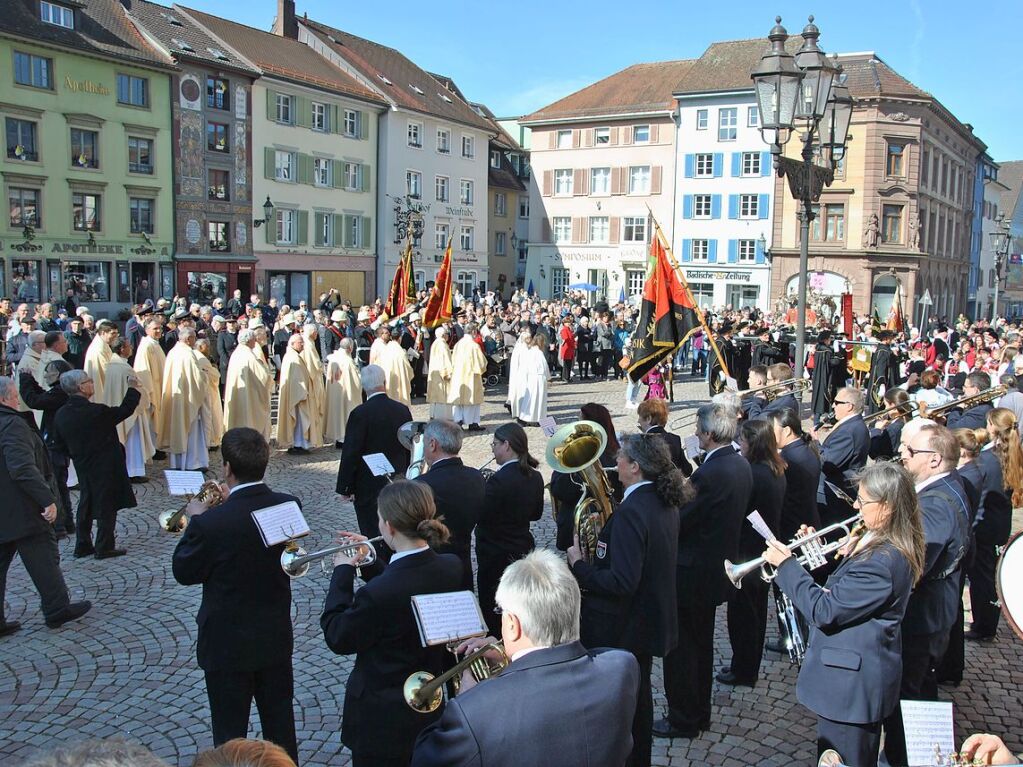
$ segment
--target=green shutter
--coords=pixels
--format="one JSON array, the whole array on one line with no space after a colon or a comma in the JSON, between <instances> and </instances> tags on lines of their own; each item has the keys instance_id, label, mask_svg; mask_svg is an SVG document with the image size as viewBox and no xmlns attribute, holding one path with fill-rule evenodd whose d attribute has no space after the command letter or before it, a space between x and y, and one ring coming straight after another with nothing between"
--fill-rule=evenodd
<instances>
[{"instance_id":1,"label":"green shutter","mask_svg":"<svg viewBox=\"0 0 1023 767\"><path fill-rule=\"evenodd\" d=\"M323 232L324 214L318 212L314 214L314 245L318 246L322 246L325 244L323 238Z\"/></svg>"},{"instance_id":2,"label":"green shutter","mask_svg":"<svg viewBox=\"0 0 1023 767\"><path fill-rule=\"evenodd\" d=\"M269 221L265 221L262 226L264 226L266 242L269 245L276 245L276 214Z\"/></svg>"},{"instance_id":3,"label":"green shutter","mask_svg":"<svg viewBox=\"0 0 1023 767\"><path fill-rule=\"evenodd\" d=\"M340 133L342 129L341 120L341 115L339 107L336 105L331 105L329 111L329 128L332 133Z\"/></svg>"},{"instance_id":4,"label":"green shutter","mask_svg":"<svg viewBox=\"0 0 1023 767\"><path fill-rule=\"evenodd\" d=\"M358 174L361 191L366 192L371 191L371 166L367 165L360 165Z\"/></svg>"},{"instance_id":5,"label":"green shutter","mask_svg":"<svg viewBox=\"0 0 1023 767\"><path fill-rule=\"evenodd\" d=\"M343 188L344 184L344 162L336 160L331 160L331 179L333 188Z\"/></svg>"},{"instance_id":6,"label":"green shutter","mask_svg":"<svg viewBox=\"0 0 1023 767\"><path fill-rule=\"evenodd\" d=\"M267 109L267 119L270 121L276 121L276 94L273 90L266 89Z\"/></svg>"},{"instance_id":7,"label":"green shutter","mask_svg":"<svg viewBox=\"0 0 1023 767\"><path fill-rule=\"evenodd\" d=\"M270 179L275 178L275 150L271 147L264 148L264 159L265 163L264 174L265 178Z\"/></svg>"},{"instance_id":8,"label":"green shutter","mask_svg":"<svg viewBox=\"0 0 1023 767\"><path fill-rule=\"evenodd\" d=\"M301 245L306 245L308 241L308 211L297 211L297 223L296 244Z\"/></svg>"},{"instance_id":9,"label":"green shutter","mask_svg":"<svg viewBox=\"0 0 1023 767\"><path fill-rule=\"evenodd\" d=\"M363 237L363 243L362 245L363 249L372 249L373 245L373 240L372 217L362 217Z\"/></svg>"},{"instance_id":10,"label":"green shutter","mask_svg":"<svg viewBox=\"0 0 1023 767\"><path fill-rule=\"evenodd\" d=\"M297 179L298 183L313 185L313 158L309 155L297 154Z\"/></svg>"},{"instance_id":11,"label":"green shutter","mask_svg":"<svg viewBox=\"0 0 1023 767\"><path fill-rule=\"evenodd\" d=\"M366 113L359 111L361 112L357 112L357 118L359 138L365 141L368 137L368 128L366 116Z\"/></svg>"},{"instance_id":12,"label":"green shutter","mask_svg":"<svg viewBox=\"0 0 1023 767\"><path fill-rule=\"evenodd\" d=\"M336 247L343 244L345 231L344 222L344 216L339 214L335 214L332 216L333 220L333 245Z\"/></svg>"},{"instance_id":13,"label":"green shutter","mask_svg":"<svg viewBox=\"0 0 1023 767\"><path fill-rule=\"evenodd\" d=\"M292 116L292 123L302 127L310 128L312 124L311 113L311 100L300 96L296 96L292 98L293 115Z\"/></svg>"},{"instance_id":14,"label":"green shutter","mask_svg":"<svg viewBox=\"0 0 1023 767\"><path fill-rule=\"evenodd\" d=\"M342 242L343 247L348 248L352 248L351 216L340 216L340 215L335 218L341 220L343 229Z\"/></svg>"}]
</instances>

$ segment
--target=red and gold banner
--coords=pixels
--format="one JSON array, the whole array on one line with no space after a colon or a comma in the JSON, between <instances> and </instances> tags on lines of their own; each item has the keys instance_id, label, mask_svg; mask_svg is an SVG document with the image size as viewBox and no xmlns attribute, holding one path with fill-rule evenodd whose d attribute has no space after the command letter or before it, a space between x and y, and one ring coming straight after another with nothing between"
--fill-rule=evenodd
<instances>
[{"instance_id":1,"label":"red and gold banner","mask_svg":"<svg viewBox=\"0 0 1023 767\"><path fill-rule=\"evenodd\" d=\"M452 241L450 237L443 261L437 275L436 281L423 313L423 327L433 329L452 319Z\"/></svg>"}]
</instances>

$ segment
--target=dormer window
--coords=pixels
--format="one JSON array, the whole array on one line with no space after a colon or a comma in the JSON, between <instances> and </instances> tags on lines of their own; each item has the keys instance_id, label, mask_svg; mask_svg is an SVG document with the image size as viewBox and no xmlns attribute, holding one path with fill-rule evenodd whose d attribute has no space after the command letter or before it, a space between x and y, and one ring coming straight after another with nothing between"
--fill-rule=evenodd
<instances>
[{"instance_id":1,"label":"dormer window","mask_svg":"<svg viewBox=\"0 0 1023 767\"><path fill-rule=\"evenodd\" d=\"M74 14L72 9L65 6L50 2L46 0L41 0L40 5L40 15L43 22L70 29L74 29Z\"/></svg>"},{"instance_id":2,"label":"dormer window","mask_svg":"<svg viewBox=\"0 0 1023 767\"><path fill-rule=\"evenodd\" d=\"M381 73L377 75L379 78L384 84L389 85L393 85L393 82L383 74Z\"/></svg>"},{"instance_id":3,"label":"dormer window","mask_svg":"<svg viewBox=\"0 0 1023 767\"><path fill-rule=\"evenodd\" d=\"M217 48L207 47L207 51L215 58L221 61L230 61L229 57L221 50Z\"/></svg>"},{"instance_id":4,"label":"dormer window","mask_svg":"<svg viewBox=\"0 0 1023 767\"><path fill-rule=\"evenodd\" d=\"M180 40L176 38L172 38L171 41L175 48L182 51L189 52L194 52L194 48L188 43L184 41Z\"/></svg>"},{"instance_id":5,"label":"dormer window","mask_svg":"<svg viewBox=\"0 0 1023 767\"><path fill-rule=\"evenodd\" d=\"M438 92L438 96L444 101L448 103L452 103L452 99L447 96L443 94Z\"/></svg>"},{"instance_id":6,"label":"dormer window","mask_svg":"<svg viewBox=\"0 0 1023 767\"><path fill-rule=\"evenodd\" d=\"M411 89L415 92L420 95L424 95L424 91L422 89L415 85L411 84L409 84L410 89Z\"/></svg>"},{"instance_id":7,"label":"dormer window","mask_svg":"<svg viewBox=\"0 0 1023 767\"><path fill-rule=\"evenodd\" d=\"M160 14L168 23L172 25L181 27L183 25L181 21L175 17L165 12L161 12Z\"/></svg>"}]
</instances>

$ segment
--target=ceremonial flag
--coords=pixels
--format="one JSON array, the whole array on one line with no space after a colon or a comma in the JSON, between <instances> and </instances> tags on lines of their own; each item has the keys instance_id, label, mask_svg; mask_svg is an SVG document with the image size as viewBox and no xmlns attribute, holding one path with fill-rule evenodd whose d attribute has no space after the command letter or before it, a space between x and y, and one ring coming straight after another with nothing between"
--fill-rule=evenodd
<instances>
[{"instance_id":1,"label":"ceremonial flag","mask_svg":"<svg viewBox=\"0 0 1023 767\"><path fill-rule=\"evenodd\" d=\"M407 311L415 304L416 292L414 272L412 264L412 244L410 239L397 267L389 293L389 297L385 310L386 314L391 318L399 317Z\"/></svg>"},{"instance_id":2,"label":"ceremonial flag","mask_svg":"<svg viewBox=\"0 0 1023 767\"><path fill-rule=\"evenodd\" d=\"M683 343L695 330L703 325L702 316L680 270L676 270L670 262L658 227L651 245L651 263L642 295L639 319L632 340L632 361L628 369L631 380L636 382Z\"/></svg>"},{"instance_id":3,"label":"ceremonial flag","mask_svg":"<svg viewBox=\"0 0 1023 767\"><path fill-rule=\"evenodd\" d=\"M897 332L903 332L905 329L905 320L901 305L900 291L896 288L894 299L889 315L886 327L890 330Z\"/></svg>"},{"instance_id":4,"label":"ceremonial flag","mask_svg":"<svg viewBox=\"0 0 1023 767\"><path fill-rule=\"evenodd\" d=\"M451 272L452 250L452 242L450 237L442 264L438 272L434 287L423 313L423 326L428 329L433 329L452 319L452 277Z\"/></svg>"}]
</instances>

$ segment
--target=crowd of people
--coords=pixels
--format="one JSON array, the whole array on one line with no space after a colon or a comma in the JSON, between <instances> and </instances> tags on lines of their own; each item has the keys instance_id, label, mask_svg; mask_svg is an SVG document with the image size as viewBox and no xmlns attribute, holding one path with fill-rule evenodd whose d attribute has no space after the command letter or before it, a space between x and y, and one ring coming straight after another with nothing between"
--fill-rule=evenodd
<instances>
[{"instance_id":1,"label":"crowd of people","mask_svg":"<svg viewBox=\"0 0 1023 767\"><path fill-rule=\"evenodd\" d=\"M53 317L50 305L15 308L6 335L11 377L0 377L0 481L18 489L16 508L0 523L0 595L12 557L19 552L38 590L49 627L82 617L90 603L69 603L57 552L57 536L75 534L74 556L124 556L114 541L117 510L135 505L132 483L147 481L147 465L208 472L212 450L222 457L220 498L193 497L172 565L179 584L203 586L196 654L205 677L214 743L225 747L247 736L251 703L256 702L264 736L297 764L290 578L279 563L285 544L266 545L252 520L253 511L299 500L264 483L272 444L295 455L330 446L340 450L336 493L354 506L358 529L339 534L354 545L330 553L333 569L319 624L329 650L356 658L345 692L341 739L360 765L537 764L555 752L566 765L650 765L653 738L697 738L713 723L712 685L756 686L765 652L806 646L796 696L818 719L818 752L835 748L849 767L877 764L882 740L888 765L906 765L899 699L935 700L939 684L960 684L966 672L964 641L991 641L999 625L994 569L1023 495L1023 399L1014 377L1020 330L1012 324L958 321L954 336L941 321L921 334L863 325L848 339L820 327L809 363L813 426L806 429L783 320L749 310L719 312L645 378L646 392L629 378L624 406L635 408L636 431L619 433L606 406L587 401L578 420L601 427L604 451L579 463L561 463L549 482L562 555L536 548L530 527L543 515L545 486L525 428L546 418L548 388L555 380L625 377L637 311L629 304L590 306L582 294L546 301L525 294L456 296L454 317L437 328L424 328L418 311L388 318L381 303L356 308L331 290L312 309L239 296L204 307L161 299L140 304L123 329L108 320ZM406 681L416 672L442 673L453 661L442 645L424 647L409 600L411 596L474 590L489 635L461 641L457 656L503 641L505 670L424 713L406 701ZM489 377L506 378L509 420L492 430L493 471L467 467L459 456L467 434L484 431L481 412ZM733 383L692 413L697 448L669 430L671 380L687 373ZM799 563L799 536L839 522L849 531L837 558L809 571ZM759 558L774 570L773 586L750 576L739 590L721 565ZM726 603L731 662L717 667L713 642L717 608ZM430 420L415 432L415 455L399 436L416 398L429 406ZM577 508L590 502L612 511L584 543ZM654 721L653 658L662 658L667 715ZM795 618L776 640L766 628L771 597ZM870 365L857 380L846 341L871 349ZM963 747L1004 757L1005 746L983 739ZM394 472L383 476L364 457L384 455ZM967 630L961 595L969 587L974 622ZM771 533L767 541L746 520L755 511ZM0 636L20 629L0 613ZM511 720L499 701L522 700ZM78 486L80 503L73 515L68 488Z\"/></svg>"}]
</instances>

